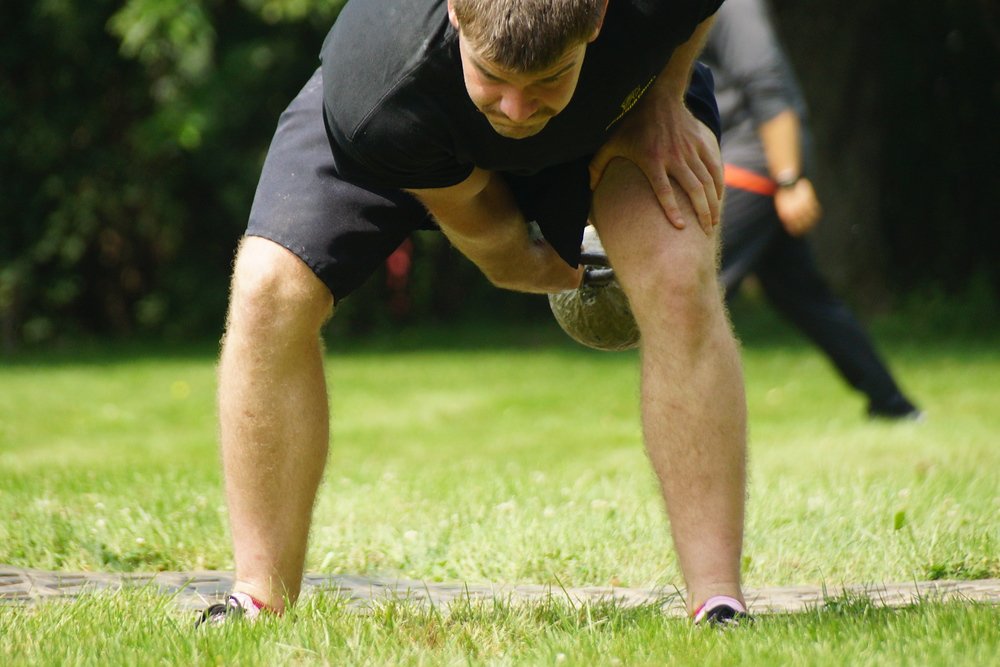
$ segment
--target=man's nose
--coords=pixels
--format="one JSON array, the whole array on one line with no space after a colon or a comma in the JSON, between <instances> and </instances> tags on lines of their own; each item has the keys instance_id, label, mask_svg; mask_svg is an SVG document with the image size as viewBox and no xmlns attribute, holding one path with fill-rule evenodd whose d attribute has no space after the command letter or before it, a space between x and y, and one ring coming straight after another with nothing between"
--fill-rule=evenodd
<instances>
[{"instance_id":1,"label":"man's nose","mask_svg":"<svg viewBox=\"0 0 1000 667\"><path fill-rule=\"evenodd\" d=\"M504 92L500 102L500 109L503 114L513 122L523 122L527 120L538 110L539 106L538 102L530 98L525 92L514 87L509 87Z\"/></svg>"}]
</instances>

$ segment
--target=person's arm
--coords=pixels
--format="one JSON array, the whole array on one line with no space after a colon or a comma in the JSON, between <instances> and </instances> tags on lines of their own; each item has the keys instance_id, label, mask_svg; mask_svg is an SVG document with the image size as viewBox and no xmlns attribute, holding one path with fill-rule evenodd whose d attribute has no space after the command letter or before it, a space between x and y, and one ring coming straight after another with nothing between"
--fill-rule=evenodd
<instances>
[{"instance_id":1,"label":"person's arm","mask_svg":"<svg viewBox=\"0 0 1000 667\"><path fill-rule=\"evenodd\" d=\"M815 225L820 215L820 207L811 183L803 175L802 139L803 131L798 109L805 107L798 98L798 86L774 28L766 3L761 0L727 0L717 12L717 21L709 38L708 51L712 57L712 65L741 92L744 102L740 108L749 112L762 147L764 159L769 175L779 185L773 200L781 222L791 235L801 235Z\"/></svg>"},{"instance_id":2,"label":"person's arm","mask_svg":"<svg viewBox=\"0 0 1000 667\"><path fill-rule=\"evenodd\" d=\"M723 188L723 170L718 142L711 130L693 116L685 106L684 97L696 57L700 53L713 21L711 17L700 23L686 43L676 49L664 69L631 112L623 118L614 134L596 154L591 164L591 187L596 188L608 163L618 156L636 164L645 174L667 217L674 226L682 229L687 222L680 212L670 180L675 179L691 199L701 227L708 233L719 221Z\"/></svg>"},{"instance_id":3,"label":"person's arm","mask_svg":"<svg viewBox=\"0 0 1000 667\"><path fill-rule=\"evenodd\" d=\"M759 125L757 129L762 143L769 171L778 186L773 199L779 218L790 235L801 236L815 226L821 214L821 207L811 182L802 175L801 148L801 130L799 118L793 109L789 108Z\"/></svg>"},{"instance_id":4,"label":"person's arm","mask_svg":"<svg viewBox=\"0 0 1000 667\"><path fill-rule=\"evenodd\" d=\"M580 285L583 268L571 268L545 240L532 238L526 221L502 178L493 173L476 168L464 182L446 188L410 190L428 209L453 245L481 269L485 276L496 286L517 291L543 293L574 289Z\"/></svg>"}]
</instances>

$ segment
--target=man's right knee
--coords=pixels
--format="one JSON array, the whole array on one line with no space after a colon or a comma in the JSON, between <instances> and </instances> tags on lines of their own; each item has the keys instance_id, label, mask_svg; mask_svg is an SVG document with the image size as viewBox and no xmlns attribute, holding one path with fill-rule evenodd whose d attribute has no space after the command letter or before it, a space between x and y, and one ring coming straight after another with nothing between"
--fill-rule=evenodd
<instances>
[{"instance_id":1,"label":"man's right knee","mask_svg":"<svg viewBox=\"0 0 1000 667\"><path fill-rule=\"evenodd\" d=\"M260 237L246 237L240 244L234 267L230 300L229 327L247 324L262 334L266 329L277 327L290 333L316 331L332 314L333 298L328 289L302 260L285 248L274 242Z\"/></svg>"},{"instance_id":2,"label":"man's right knee","mask_svg":"<svg viewBox=\"0 0 1000 667\"><path fill-rule=\"evenodd\" d=\"M666 217L645 176L637 166L624 160L615 160L608 167L605 177L594 196L594 218L619 280L628 295L635 314L641 325L648 314L654 315L657 323L665 315L675 322L699 324L704 320L703 315L719 298L715 259L716 243L714 236L706 235L695 222L696 216L689 197L677 183L673 182L678 203L689 224L685 229L676 229Z\"/></svg>"}]
</instances>

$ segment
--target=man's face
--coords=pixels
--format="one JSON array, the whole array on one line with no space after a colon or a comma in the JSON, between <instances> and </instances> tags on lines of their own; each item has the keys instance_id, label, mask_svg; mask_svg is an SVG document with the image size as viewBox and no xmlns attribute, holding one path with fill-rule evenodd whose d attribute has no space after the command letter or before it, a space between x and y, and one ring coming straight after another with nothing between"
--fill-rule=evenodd
<instances>
[{"instance_id":1,"label":"man's face","mask_svg":"<svg viewBox=\"0 0 1000 667\"><path fill-rule=\"evenodd\" d=\"M459 43L466 89L473 103L483 114L496 132L505 138L520 139L532 136L541 131L550 119L562 111L569 103L575 90L586 51L586 42L570 48L554 65L541 71L528 73L507 70L482 57L474 46L460 32Z\"/></svg>"}]
</instances>

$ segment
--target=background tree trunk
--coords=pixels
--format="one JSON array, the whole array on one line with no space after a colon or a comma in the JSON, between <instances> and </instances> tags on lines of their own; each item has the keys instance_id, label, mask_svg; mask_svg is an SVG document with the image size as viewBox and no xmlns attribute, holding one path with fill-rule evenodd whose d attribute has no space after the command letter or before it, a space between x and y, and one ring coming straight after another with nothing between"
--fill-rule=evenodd
<instances>
[{"instance_id":1,"label":"background tree trunk","mask_svg":"<svg viewBox=\"0 0 1000 667\"><path fill-rule=\"evenodd\" d=\"M877 3L818 0L773 0L775 19L809 103L815 146L815 180L826 214L813 239L819 263L837 290L864 311L883 310L891 306L891 296L928 283L955 290L984 274L1000 296L1000 43L1000 11L992 0L949 2L886 0Z\"/></svg>"}]
</instances>

